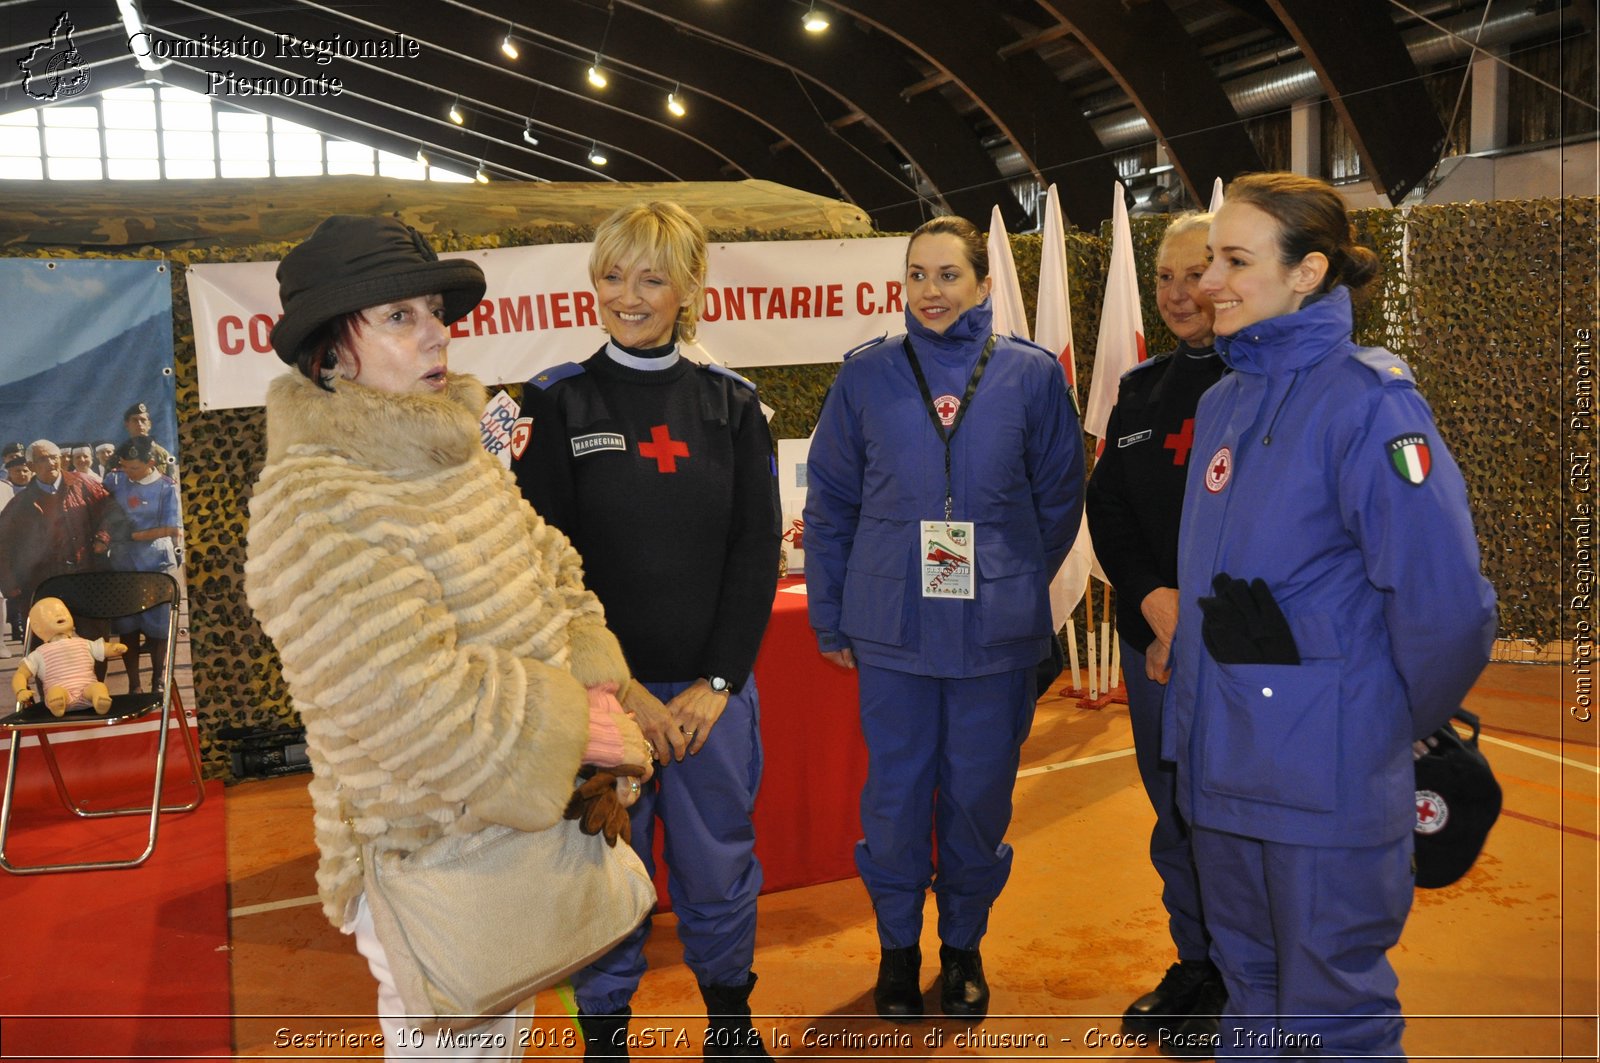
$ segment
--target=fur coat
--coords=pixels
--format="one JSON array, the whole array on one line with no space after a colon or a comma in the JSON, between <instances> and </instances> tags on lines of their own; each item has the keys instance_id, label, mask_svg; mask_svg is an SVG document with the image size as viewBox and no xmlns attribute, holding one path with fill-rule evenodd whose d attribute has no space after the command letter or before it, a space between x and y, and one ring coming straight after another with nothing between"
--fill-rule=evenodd
<instances>
[{"instance_id":1,"label":"fur coat","mask_svg":"<svg viewBox=\"0 0 1600 1063\"><path fill-rule=\"evenodd\" d=\"M527 831L548 828L561 818L588 735L586 684L628 681L628 670L595 596L583 586L579 557L566 538L526 505L510 475L481 448L478 420L486 394L474 378L451 375L444 394L389 394L340 380L331 394L295 372L272 383L267 402L268 457L251 502L245 582L249 604L281 656L284 679L305 728L311 763L319 894L330 922L343 927L362 888L360 846L409 852L443 835L501 822Z\"/></svg>"}]
</instances>

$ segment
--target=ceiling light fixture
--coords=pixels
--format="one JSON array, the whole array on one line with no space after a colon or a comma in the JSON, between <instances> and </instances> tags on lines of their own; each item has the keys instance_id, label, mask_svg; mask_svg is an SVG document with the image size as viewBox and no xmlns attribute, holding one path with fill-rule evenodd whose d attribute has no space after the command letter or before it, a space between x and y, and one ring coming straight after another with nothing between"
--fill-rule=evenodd
<instances>
[{"instance_id":1,"label":"ceiling light fixture","mask_svg":"<svg viewBox=\"0 0 1600 1063\"><path fill-rule=\"evenodd\" d=\"M476 182L482 184L487 184L489 181L489 177L484 168L484 162L481 158L474 175Z\"/></svg>"},{"instance_id":2,"label":"ceiling light fixture","mask_svg":"<svg viewBox=\"0 0 1600 1063\"><path fill-rule=\"evenodd\" d=\"M425 166L429 165L429 158L420 143L415 156L415 161L420 165Z\"/></svg>"},{"instance_id":3,"label":"ceiling light fixture","mask_svg":"<svg viewBox=\"0 0 1600 1063\"><path fill-rule=\"evenodd\" d=\"M806 31L814 34L824 32L829 28L830 22L826 15L817 8L814 1L808 9L803 19L803 26Z\"/></svg>"},{"instance_id":4,"label":"ceiling light fixture","mask_svg":"<svg viewBox=\"0 0 1600 1063\"><path fill-rule=\"evenodd\" d=\"M514 22L508 27L508 31L503 39L500 46L501 51L511 60L515 60L519 58L520 53L513 39Z\"/></svg>"},{"instance_id":5,"label":"ceiling light fixture","mask_svg":"<svg viewBox=\"0 0 1600 1063\"><path fill-rule=\"evenodd\" d=\"M531 116L526 122L524 130L522 134L522 139L531 146L537 146L539 142L538 138L534 135L531 125Z\"/></svg>"},{"instance_id":6,"label":"ceiling light fixture","mask_svg":"<svg viewBox=\"0 0 1600 1063\"><path fill-rule=\"evenodd\" d=\"M459 96L450 107L448 114L449 119L455 124L460 125L464 125L464 115L459 106Z\"/></svg>"},{"instance_id":7,"label":"ceiling light fixture","mask_svg":"<svg viewBox=\"0 0 1600 1063\"><path fill-rule=\"evenodd\" d=\"M607 86L607 78L602 68L602 58L604 48L609 36L609 31L615 11L614 4L608 2L607 9L607 19L600 43L595 53L593 64L588 68L587 77L590 84L599 90Z\"/></svg>"},{"instance_id":8,"label":"ceiling light fixture","mask_svg":"<svg viewBox=\"0 0 1600 1063\"><path fill-rule=\"evenodd\" d=\"M592 142L590 151L587 158L590 163L597 167L602 167L606 165L608 161L607 157L599 150L596 143Z\"/></svg>"},{"instance_id":9,"label":"ceiling light fixture","mask_svg":"<svg viewBox=\"0 0 1600 1063\"><path fill-rule=\"evenodd\" d=\"M687 112L679 94L681 90L681 84L675 84L675 89L667 94L666 107L669 113L676 117L681 118L685 116Z\"/></svg>"}]
</instances>

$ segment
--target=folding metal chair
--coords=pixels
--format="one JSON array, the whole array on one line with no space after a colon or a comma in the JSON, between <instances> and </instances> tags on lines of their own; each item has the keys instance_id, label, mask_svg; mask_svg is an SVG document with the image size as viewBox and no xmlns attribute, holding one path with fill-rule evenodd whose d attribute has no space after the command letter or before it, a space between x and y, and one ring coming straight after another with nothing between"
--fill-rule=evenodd
<instances>
[{"instance_id":1,"label":"folding metal chair","mask_svg":"<svg viewBox=\"0 0 1600 1063\"><path fill-rule=\"evenodd\" d=\"M164 573L118 572L68 573L48 578L36 589L34 600L52 596L64 601L76 621L112 621L166 606L167 650L162 678L150 692L112 695L109 711L102 716L89 707L69 709L63 717L55 717L40 701L0 718L0 728L11 735L0 821L0 868L15 874L132 868L145 862L154 850L161 813L193 812L205 799L198 747L173 679L180 594L175 579ZM142 854L128 859L17 866L7 856L20 752L25 734L36 736L60 799L69 811L84 819L143 815L149 817L148 840ZM160 727L155 751L153 796L149 805L93 810L70 793L49 740L51 734L132 724L158 712ZM193 800L185 804L161 804L171 721L176 715L195 793ZM22 646L31 649L31 623Z\"/></svg>"}]
</instances>

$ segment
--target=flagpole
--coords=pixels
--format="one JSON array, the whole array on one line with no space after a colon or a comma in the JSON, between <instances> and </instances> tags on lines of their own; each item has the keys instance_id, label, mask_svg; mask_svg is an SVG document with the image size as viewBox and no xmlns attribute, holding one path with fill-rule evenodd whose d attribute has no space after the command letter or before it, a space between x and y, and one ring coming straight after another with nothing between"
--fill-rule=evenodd
<instances>
[{"instance_id":1,"label":"flagpole","mask_svg":"<svg viewBox=\"0 0 1600 1063\"><path fill-rule=\"evenodd\" d=\"M1073 346L1071 306L1064 226L1057 188L1053 184L1046 190L1037 294L1034 339L1057 357L1075 412L1079 412ZM1061 566L1051 579L1049 590L1052 619L1056 627L1068 629L1069 658L1073 672L1073 696L1082 696L1075 616L1087 588L1089 573L1094 567L1093 551L1087 521L1084 517ZM991 251L991 276L995 273Z\"/></svg>"},{"instance_id":2,"label":"flagpole","mask_svg":"<svg viewBox=\"0 0 1600 1063\"><path fill-rule=\"evenodd\" d=\"M1070 615L1065 621L1066 644L1071 673L1071 691L1075 694L1080 694L1082 690L1080 683L1080 670L1075 621Z\"/></svg>"},{"instance_id":3,"label":"flagpole","mask_svg":"<svg viewBox=\"0 0 1600 1063\"><path fill-rule=\"evenodd\" d=\"M1084 429L1097 440L1097 448L1103 448L1111 411L1115 404L1122 375L1145 359L1145 343L1134 251L1124 189L1120 182L1113 182L1112 238L1096 348L1094 369L1084 414ZM1087 707L1100 708L1111 701L1121 654L1114 640L1110 601L1111 586L1102 569L1094 574L1103 581L1102 616L1098 634L1098 651L1091 662L1091 697Z\"/></svg>"},{"instance_id":4,"label":"flagpole","mask_svg":"<svg viewBox=\"0 0 1600 1063\"><path fill-rule=\"evenodd\" d=\"M1086 616L1085 630L1088 686L1087 703L1091 703L1098 698L1098 656L1096 643L1094 619L1094 599L1091 579L1089 588L1084 597Z\"/></svg>"},{"instance_id":5,"label":"flagpole","mask_svg":"<svg viewBox=\"0 0 1600 1063\"><path fill-rule=\"evenodd\" d=\"M1101 634L1103 662L1102 675L1104 680L1103 687L1104 696L1108 699L1115 684L1115 674L1113 668L1113 657L1114 649L1111 636L1111 586L1108 582L1103 584Z\"/></svg>"},{"instance_id":6,"label":"flagpole","mask_svg":"<svg viewBox=\"0 0 1600 1063\"><path fill-rule=\"evenodd\" d=\"M1122 664L1120 654L1120 640L1117 636L1115 619L1113 615L1110 639L1112 647L1112 680L1109 685L1109 689L1118 689L1123 687L1121 680L1121 672Z\"/></svg>"}]
</instances>

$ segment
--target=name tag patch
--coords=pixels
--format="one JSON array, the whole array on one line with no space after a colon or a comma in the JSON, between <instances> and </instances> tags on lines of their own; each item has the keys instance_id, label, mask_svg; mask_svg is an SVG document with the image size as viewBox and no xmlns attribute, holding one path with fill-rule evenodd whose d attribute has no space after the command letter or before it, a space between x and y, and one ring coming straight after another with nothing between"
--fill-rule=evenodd
<instances>
[{"instance_id":1,"label":"name tag patch","mask_svg":"<svg viewBox=\"0 0 1600 1063\"><path fill-rule=\"evenodd\" d=\"M594 433L571 438L571 445L573 456L580 457L600 451L621 451L626 452L627 448L623 435L619 433Z\"/></svg>"},{"instance_id":2,"label":"name tag patch","mask_svg":"<svg viewBox=\"0 0 1600 1063\"><path fill-rule=\"evenodd\" d=\"M1148 440L1152 435L1152 430L1147 429L1127 436L1120 437L1117 442L1118 449L1123 448Z\"/></svg>"}]
</instances>

